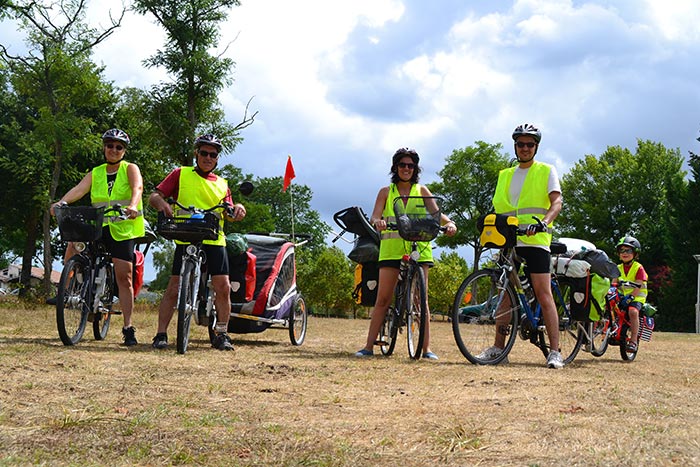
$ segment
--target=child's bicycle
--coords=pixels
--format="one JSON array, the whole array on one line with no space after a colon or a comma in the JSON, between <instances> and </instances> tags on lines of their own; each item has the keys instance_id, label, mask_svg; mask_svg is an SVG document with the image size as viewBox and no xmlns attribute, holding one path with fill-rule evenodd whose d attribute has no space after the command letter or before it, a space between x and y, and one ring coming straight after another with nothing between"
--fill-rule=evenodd
<instances>
[{"instance_id":1,"label":"child's bicycle","mask_svg":"<svg viewBox=\"0 0 700 467\"><path fill-rule=\"evenodd\" d=\"M115 275L111 255L106 249L101 239L104 215L114 213L119 217L123 217L122 207L117 205L107 208L101 207L60 205L55 207L55 213L62 241L72 242L79 253L68 259L63 269L58 287L56 306L56 317L58 333L63 344L67 346L75 345L81 340L88 322L92 323L93 333L95 340L104 340L108 332L112 315L122 313L114 308L114 300L116 289ZM145 236L141 243L149 244L153 240L153 236Z\"/></svg>"},{"instance_id":2,"label":"child's bicycle","mask_svg":"<svg viewBox=\"0 0 700 467\"><path fill-rule=\"evenodd\" d=\"M228 203L221 203L208 209L199 209L192 206L185 206L171 198L167 198L167 202L180 208L184 213L189 214L185 217L167 217L162 212L158 213L156 232L163 237L170 240L176 240L188 244L183 250L177 301L176 305L178 313L177 326L177 353L184 354L187 350L190 333L190 329L193 316L196 320L200 319L198 312L201 303L207 305L202 307L214 316L207 316L209 322L214 323L216 319L216 312L214 306L214 293L213 288L210 292L206 286L209 277L205 270L206 255L202 247L204 240L214 240L218 238L219 226L219 216L212 211L222 208L227 209L231 207Z\"/></svg>"},{"instance_id":3,"label":"child's bicycle","mask_svg":"<svg viewBox=\"0 0 700 467\"><path fill-rule=\"evenodd\" d=\"M418 242L428 242L434 239L444 228L440 226L441 213L439 208L442 199L438 197L409 196L404 198L397 198L393 203L395 222L387 222L387 229L398 230L400 237L411 245L411 253L404 254L400 266L399 280L395 289L395 304L388 309L376 343L380 348L383 355L392 355L398 334L405 326L407 339L409 357L413 359L421 358L428 314L427 294L424 270L418 261L420 257Z\"/></svg>"},{"instance_id":4,"label":"child's bicycle","mask_svg":"<svg viewBox=\"0 0 700 467\"><path fill-rule=\"evenodd\" d=\"M641 341L650 341L654 325L654 319L650 317L645 317L640 311L639 322L639 330L637 342L637 349L633 351L629 349L628 344L631 334L631 322L629 316L628 310L622 310L619 305L622 298L617 287L639 287L639 284L628 281L622 281L616 286L611 286L606 296L606 304L604 314L610 324L603 334L608 337L605 343L605 348L601 349L604 353L608 345L618 346L622 360L631 362L636 358Z\"/></svg>"},{"instance_id":5,"label":"child's bicycle","mask_svg":"<svg viewBox=\"0 0 700 467\"><path fill-rule=\"evenodd\" d=\"M514 344L517 334L537 347L547 358L550 349L541 308L530 285L523 287L516 265L515 238L526 234L526 230L513 224L502 226L507 239L501 247L493 266L480 269L471 274L463 281L456 294L451 317L455 340L462 354L473 364L498 364L506 359ZM570 309L565 298L568 294L566 285L561 286L553 273L551 279L552 293L558 314L560 350L564 363L570 363L578 353L583 341L583 334L578 332L578 322L572 319ZM494 344L497 337L502 341L503 348L497 348ZM538 218L534 219L539 223L538 231L542 231L545 227ZM552 250L552 254L562 253L567 249L561 244L564 251Z\"/></svg>"}]
</instances>

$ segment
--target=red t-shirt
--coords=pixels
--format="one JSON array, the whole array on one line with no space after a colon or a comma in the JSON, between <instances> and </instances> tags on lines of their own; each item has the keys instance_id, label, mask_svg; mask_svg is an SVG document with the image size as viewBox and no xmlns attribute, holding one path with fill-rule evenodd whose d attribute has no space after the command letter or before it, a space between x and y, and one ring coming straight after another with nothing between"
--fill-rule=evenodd
<instances>
[{"instance_id":1,"label":"red t-shirt","mask_svg":"<svg viewBox=\"0 0 700 467\"><path fill-rule=\"evenodd\" d=\"M162 192L164 198L172 198L176 199L179 192L179 187L180 173L183 168L181 167L172 171L156 188L161 194ZM226 195L223 201L233 205L230 188L228 188ZM209 181L215 182L219 177L210 171L205 178ZM185 167L184 170L195 170L195 168ZM197 172L200 176L201 176L201 173Z\"/></svg>"}]
</instances>

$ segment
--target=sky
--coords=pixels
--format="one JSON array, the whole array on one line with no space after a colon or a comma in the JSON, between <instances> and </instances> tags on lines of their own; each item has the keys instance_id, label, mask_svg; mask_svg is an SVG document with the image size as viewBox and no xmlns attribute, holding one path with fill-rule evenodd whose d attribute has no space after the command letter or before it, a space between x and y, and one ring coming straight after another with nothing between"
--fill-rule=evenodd
<instances>
[{"instance_id":1,"label":"sky","mask_svg":"<svg viewBox=\"0 0 700 467\"><path fill-rule=\"evenodd\" d=\"M219 53L234 60L233 84L219 94L228 122L239 123L251 98L249 112L258 111L254 124L242 131L243 143L222 159L257 177L283 176L287 155L291 155L297 178L292 183L307 185L313 192L312 206L333 229L332 213L357 204L370 213L379 188L388 184L391 157L398 147L412 147L421 155L422 183L434 181L450 153L478 142L500 143L512 154L511 132L519 123L530 122L544 133L537 158L554 165L561 176L586 154L601 155L608 146L621 146L634 152L639 138L661 143L687 157L689 151L699 152L700 108L700 3L695 0L501 0L479 1L453 0L357 0L350 2L319 0L241 0L242 5L231 9L228 20L222 24ZM145 69L141 62L163 46L164 34L151 18L127 13L119 30L95 49L95 62L105 64L105 77L119 86L145 87L169 78L162 70ZM109 11L116 15L119 3L106 0L89 1L89 21L92 26L107 25ZM1 27L0 40L11 52L22 45L16 28Z\"/></svg>"}]
</instances>

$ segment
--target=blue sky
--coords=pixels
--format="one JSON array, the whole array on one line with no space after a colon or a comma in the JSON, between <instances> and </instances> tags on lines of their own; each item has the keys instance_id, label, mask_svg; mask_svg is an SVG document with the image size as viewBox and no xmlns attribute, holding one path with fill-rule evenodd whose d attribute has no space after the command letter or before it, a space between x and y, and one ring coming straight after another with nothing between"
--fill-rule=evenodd
<instances>
[{"instance_id":1,"label":"blue sky","mask_svg":"<svg viewBox=\"0 0 700 467\"><path fill-rule=\"evenodd\" d=\"M283 176L287 154L291 153L297 176L294 182L309 186L314 194L312 205L332 227L332 214L346 206L359 205L370 212L378 189L388 183L389 158L398 147L409 146L420 152L423 169L422 182L434 181L448 154L480 140L502 144L511 151L510 132L518 123L531 122L541 127L544 137L537 157L556 166L561 176L586 154L600 155L610 145L635 149L637 138L649 139L680 150L682 155L700 151L696 139L700 126L700 59L700 2L693 0L642 0L596 1L546 0L486 1L446 0L433 1L363 0L348 2L317 0L242 0L242 6L233 8L222 30L221 51L236 62L233 84L219 95L228 119L235 124L242 119L245 105L252 96L251 110L259 112L254 124L243 131L244 142L223 160L259 177ZM167 78L162 71L143 69L141 62L163 45L163 34L150 18L127 14L122 28L96 50L95 59L106 66L105 75L117 85L145 87ZM116 11L114 2L91 0L89 18L92 25L106 24L106 10ZM21 45L13 28L2 27L0 40L12 50Z\"/></svg>"}]
</instances>

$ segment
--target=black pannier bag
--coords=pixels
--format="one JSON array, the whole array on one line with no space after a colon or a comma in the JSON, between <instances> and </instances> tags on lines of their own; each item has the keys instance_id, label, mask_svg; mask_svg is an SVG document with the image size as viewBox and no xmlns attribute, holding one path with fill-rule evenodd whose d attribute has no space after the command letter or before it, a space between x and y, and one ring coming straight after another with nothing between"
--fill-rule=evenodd
<instances>
[{"instance_id":1,"label":"black pannier bag","mask_svg":"<svg viewBox=\"0 0 700 467\"><path fill-rule=\"evenodd\" d=\"M356 303L363 306L372 307L375 303L377 295L379 270L377 262L367 262L365 263L358 263L355 268L355 288L353 291L352 296Z\"/></svg>"}]
</instances>

